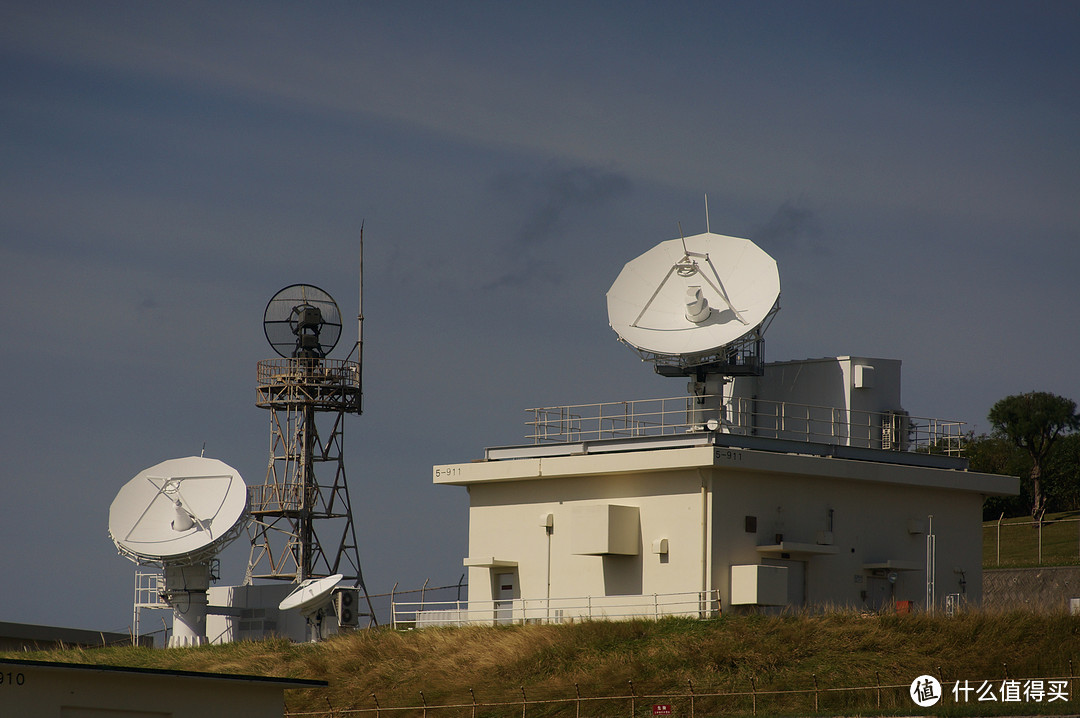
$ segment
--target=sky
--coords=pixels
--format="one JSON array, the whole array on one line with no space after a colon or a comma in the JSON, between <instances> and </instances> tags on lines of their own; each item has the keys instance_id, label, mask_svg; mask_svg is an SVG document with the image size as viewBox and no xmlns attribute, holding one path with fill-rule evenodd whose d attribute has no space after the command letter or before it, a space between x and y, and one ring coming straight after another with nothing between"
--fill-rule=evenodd
<instances>
[{"instance_id":1,"label":"sky","mask_svg":"<svg viewBox=\"0 0 1080 718\"><path fill-rule=\"evenodd\" d=\"M981 434L994 401L1034 389L1080 400L1080 240L1080 4L1073 2L318 2L4 2L0 7L0 358L5 383L0 510L0 620L126 632L131 622L133 564L118 555L107 534L108 507L120 487L143 469L166 459L204 453L234 466L250 484L264 481L269 447L268 413L254 405L257 361L276 357L262 332L265 303L283 286L305 282L329 291L349 319L357 310L360 227L364 227L364 413L346 421L346 464L366 585L371 593L458 583L467 549L467 496L463 488L432 485L432 465L481 459L485 447L525 443L527 407L681 396L686 381L658 377L608 328L604 295L624 264L663 240L704 231L706 193L711 231L753 240L779 262L782 308L766 335L767 360L853 355L903 360L903 407L915 416L960 420ZM222 583L242 581L248 549L234 544L222 558ZM357 337L348 319L335 358L344 359Z\"/></svg>"}]
</instances>

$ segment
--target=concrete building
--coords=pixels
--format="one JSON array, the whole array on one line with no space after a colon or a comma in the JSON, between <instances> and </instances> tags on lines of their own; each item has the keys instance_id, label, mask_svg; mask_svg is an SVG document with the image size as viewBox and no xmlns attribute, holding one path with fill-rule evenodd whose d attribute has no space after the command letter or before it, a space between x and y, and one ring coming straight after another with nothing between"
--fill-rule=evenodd
<instances>
[{"instance_id":1,"label":"concrete building","mask_svg":"<svg viewBox=\"0 0 1080 718\"><path fill-rule=\"evenodd\" d=\"M0 659L0 675L4 679L0 691L0 716L32 716L36 718L218 718L241 716L253 718L281 718L284 714L284 690L320 688L328 685L326 681L93 665Z\"/></svg>"},{"instance_id":2,"label":"concrete building","mask_svg":"<svg viewBox=\"0 0 1080 718\"><path fill-rule=\"evenodd\" d=\"M468 604L399 612L396 618L423 624L468 621L558 620L582 616L707 615L742 607L852 607L872 610L981 601L981 517L985 497L1018 493L1018 479L970 472L958 453L961 425L909 416L900 406L900 361L842 357L767 365L763 377L743 377L711 387L690 385L693 395L680 399L541 409L534 412L532 444L488 449L480 461L434 466L434 484L466 487L469 495Z\"/></svg>"}]
</instances>

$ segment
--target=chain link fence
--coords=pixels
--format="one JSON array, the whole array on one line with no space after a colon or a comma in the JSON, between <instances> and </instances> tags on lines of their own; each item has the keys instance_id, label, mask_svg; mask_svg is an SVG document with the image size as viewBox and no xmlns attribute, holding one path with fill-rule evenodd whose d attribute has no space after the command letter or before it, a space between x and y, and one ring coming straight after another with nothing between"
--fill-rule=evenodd
<instances>
[{"instance_id":1,"label":"chain link fence","mask_svg":"<svg viewBox=\"0 0 1080 718\"><path fill-rule=\"evenodd\" d=\"M1003 664L1003 676L978 679L945 675L939 667L935 675L882 681L879 676L874 685L838 686L814 675L812 685L794 686L780 689L761 686L754 677L723 690L698 687L688 680L685 689L654 694L636 689L632 680L619 692L604 696L583 695L575 684L575 695L530 695L524 687L495 700L478 698L470 688L468 701L448 703L430 701L420 691L419 700L408 705L391 705L370 694L371 707L334 709L285 711L288 718L311 717L331 718L351 716L441 718L483 718L501 716L580 718L587 716L640 718L657 715L699 716L820 715L909 712L918 709L914 700L928 697L915 692L919 679L933 678L937 683L929 696L940 710L963 711L1012 703L1026 714L1075 714L1075 678L1071 659L1067 665L1037 678L1010 677L1007 664Z\"/></svg>"},{"instance_id":2,"label":"chain link fence","mask_svg":"<svg viewBox=\"0 0 1080 718\"><path fill-rule=\"evenodd\" d=\"M1071 514L1055 518L1046 518L1040 522L1027 520L1001 519L995 522L986 522L983 526L983 568L1071 565L1080 564L1080 517Z\"/></svg>"}]
</instances>

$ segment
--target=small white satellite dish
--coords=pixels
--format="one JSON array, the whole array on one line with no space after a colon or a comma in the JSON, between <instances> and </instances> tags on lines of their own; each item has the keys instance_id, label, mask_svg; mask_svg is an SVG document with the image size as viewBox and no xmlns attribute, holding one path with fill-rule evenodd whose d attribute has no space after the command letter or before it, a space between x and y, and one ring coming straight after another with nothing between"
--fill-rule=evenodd
<instances>
[{"instance_id":1,"label":"small white satellite dish","mask_svg":"<svg viewBox=\"0 0 1080 718\"><path fill-rule=\"evenodd\" d=\"M334 589L343 579L343 574L335 574L327 577L308 579L303 581L279 603L278 610L298 610L305 615L313 614L327 605L330 601L330 596Z\"/></svg>"},{"instance_id":2,"label":"small white satellite dish","mask_svg":"<svg viewBox=\"0 0 1080 718\"><path fill-rule=\"evenodd\" d=\"M201 457L188 457L165 461L141 472L122 487L110 506L108 532L121 553L136 562L177 563L195 562L214 555L240 532L236 529L247 509L247 487L237 471L219 460Z\"/></svg>"},{"instance_id":3,"label":"small white satellite dish","mask_svg":"<svg viewBox=\"0 0 1080 718\"><path fill-rule=\"evenodd\" d=\"M779 274L775 260L749 240L706 232L698 235L665 241L626 264L607 293L609 323L622 340L639 350L661 356L688 357L713 352L734 342L757 329L775 309L780 291Z\"/></svg>"},{"instance_id":4,"label":"small white satellite dish","mask_svg":"<svg viewBox=\"0 0 1080 718\"><path fill-rule=\"evenodd\" d=\"M308 626L309 640L315 642L321 640L322 633L321 628L323 612L331 604L331 595L336 587L343 579L343 574L334 574L327 577L307 579L303 581L279 603L279 610L298 610L304 616Z\"/></svg>"}]
</instances>

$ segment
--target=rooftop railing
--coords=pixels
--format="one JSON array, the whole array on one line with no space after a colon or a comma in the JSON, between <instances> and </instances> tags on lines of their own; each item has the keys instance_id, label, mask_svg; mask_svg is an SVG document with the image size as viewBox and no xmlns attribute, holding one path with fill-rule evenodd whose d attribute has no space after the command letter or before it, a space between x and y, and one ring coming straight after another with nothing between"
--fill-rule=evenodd
<instances>
[{"instance_id":1,"label":"rooftop railing","mask_svg":"<svg viewBox=\"0 0 1080 718\"><path fill-rule=\"evenodd\" d=\"M536 444L672 435L709 431L725 434L859 447L879 450L961 455L964 439L963 422L911 416L903 411L875 412L737 397L724 398L718 395L688 396L527 409L533 417L525 423L532 431L525 437Z\"/></svg>"},{"instance_id":2,"label":"rooftop railing","mask_svg":"<svg viewBox=\"0 0 1080 718\"><path fill-rule=\"evenodd\" d=\"M658 618L670 616L709 618L719 615L719 593L716 589L684 593L572 597L465 601L419 602L392 602L392 626L399 629L447 626L517 624L528 623L558 623L579 620L626 620L636 618Z\"/></svg>"}]
</instances>

